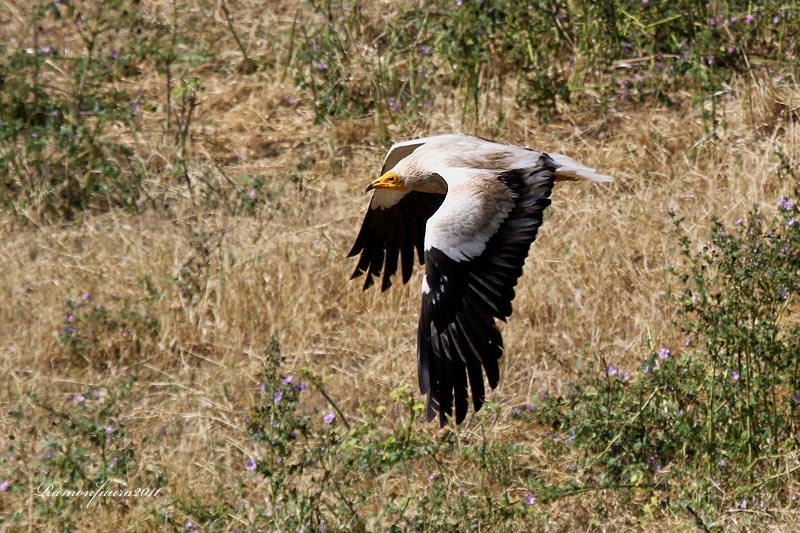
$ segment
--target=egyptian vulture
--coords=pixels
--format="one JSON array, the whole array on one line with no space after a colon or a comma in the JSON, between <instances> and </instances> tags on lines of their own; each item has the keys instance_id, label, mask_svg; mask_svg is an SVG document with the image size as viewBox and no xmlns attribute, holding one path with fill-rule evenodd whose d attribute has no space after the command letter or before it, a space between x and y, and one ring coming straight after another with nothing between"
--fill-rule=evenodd
<instances>
[{"instance_id":1,"label":"egyptian vulture","mask_svg":"<svg viewBox=\"0 0 800 533\"><path fill-rule=\"evenodd\" d=\"M364 291L374 284L374 278L381 278L381 291L388 289L399 264L404 284L411 278L415 252L420 264L425 264L417 346L419 387L427 397L427 417L430 422L438 414L441 426L454 411L457 424L462 422L468 410L469 387L475 412L481 408L485 397L483 372L493 390L498 384L503 341L495 319L504 320L511 315L516 284L530 247L534 241L555 181L585 179L603 183L612 179L559 153L545 153L458 133L417 139L395 144L387 154L380 177L369 184L366 191L375 191L349 257L360 255L352 279L366 273Z\"/></svg>"}]
</instances>

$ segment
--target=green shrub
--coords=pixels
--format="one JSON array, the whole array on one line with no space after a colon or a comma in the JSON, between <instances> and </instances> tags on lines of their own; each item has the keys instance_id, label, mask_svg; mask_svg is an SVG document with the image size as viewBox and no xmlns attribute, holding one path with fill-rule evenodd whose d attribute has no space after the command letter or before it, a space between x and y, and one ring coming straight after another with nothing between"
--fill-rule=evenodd
<instances>
[{"instance_id":1,"label":"green shrub","mask_svg":"<svg viewBox=\"0 0 800 533\"><path fill-rule=\"evenodd\" d=\"M800 284L800 212L795 200L781 196L776 210L768 216L756 208L729 227L714 218L706 245L699 249L681 232L681 220L676 218L676 232L680 236L683 264L673 270L679 287L672 294L678 325L685 335L684 347L652 349L637 368L626 371L601 358L584 369L563 398L543 398L529 415L554 430L550 452L559 455L573 448L588 453L583 469L611 486L665 487L685 505L696 503L704 513L715 516L720 506L779 505L788 500L787 486L798 466L793 458L798 444L796 420L800 411L800 308L796 307Z\"/></svg>"},{"instance_id":2,"label":"green shrub","mask_svg":"<svg viewBox=\"0 0 800 533\"><path fill-rule=\"evenodd\" d=\"M134 129L141 104L125 80L136 74L140 63L156 46L136 0L115 0L99 3L56 2L37 0L30 9L30 34L13 49L4 44L0 51L0 203L5 210L23 211L43 220L70 218L82 210L106 210L116 206L134 207L138 203L144 171L130 150L113 131L118 125L127 130ZM56 47L62 38L76 44L69 49Z\"/></svg>"},{"instance_id":3,"label":"green shrub","mask_svg":"<svg viewBox=\"0 0 800 533\"><path fill-rule=\"evenodd\" d=\"M400 9L389 28L370 28L358 2L315 0L310 3L315 16L308 18L308 29L296 22L294 32L302 32L296 66L296 82L311 92L319 120L328 115L351 116L375 111L386 121L423 120L439 94L453 94L462 99L462 122L470 115L477 126L481 111L494 107L503 112L502 96L509 90L520 109L535 109L541 121L551 120L559 100L569 101L576 90L593 89L601 98L601 110L609 103L628 100L669 102L680 88L692 91L710 130L718 125L716 106L726 84L735 74L746 72L764 60L791 68L797 53L798 13L779 2L766 2L756 7L747 2L734 1L711 4L694 0L671 2L626 1L604 2L549 0L544 2L441 0L422 8Z\"/></svg>"},{"instance_id":4,"label":"green shrub","mask_svg":"<svg viewBox=\"0 0 800 533\"><path fill-rule=\"evenodd\" d=\"M106 387L91 387L75 393L43 396L31 394L11 410L6 420L7 446L3 451L2 468L2 488L4 501L15 500L26 504L16 507L17 512L0 518L0 524L13 526L15 522L26 523L32 510L34 519L45 523L57 523L61 531L76 531L79 518L92 506L115 506L122 502L131 505L141 504L146 496L155 496L164 480L145 474L140 468L134 444L126 434L125 409L137 376L131 376ZM120 491L131 490L129 495L108 496L102 492L89 496L94 491ZM37 425L29 425L28 420L37 420ZM86 491L77 496L72 491ZM133 488L141 488L134 495Z\"/></svg>"}]
</instances>

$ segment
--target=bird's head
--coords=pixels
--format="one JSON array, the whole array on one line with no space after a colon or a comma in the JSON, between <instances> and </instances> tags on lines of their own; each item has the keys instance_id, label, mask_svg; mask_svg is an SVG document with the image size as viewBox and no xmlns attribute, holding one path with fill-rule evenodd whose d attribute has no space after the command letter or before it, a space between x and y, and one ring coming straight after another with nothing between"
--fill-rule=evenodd
<instances>
[{"instance_id":1,"label":"bird's head","mask_svg":"<svg viewBox=\"0 0 800 533\"><path fill-rule=\"evenodd\" d=\"M386 189L398 191L405 191L409 190L405 183L406 180L395 171L392 170L385 173L380 177L369 184L366 190L367 192L374 189Z\"/></svg>"},{"instance_id":2,"label":"bird's head","mask_svg":"<svg viewBox=\"0 0 800 533\"><path fill-rule=\"evenodd\" d=\"M414 191L437 193L443 194L447 192L447 186L443 178L435 173L422 170L419 166L411 163L407 158L396 165L393 169L386 172L367 186L367 191L375 189L385 189L403 192Z\"/></svg>"}]
</instances>

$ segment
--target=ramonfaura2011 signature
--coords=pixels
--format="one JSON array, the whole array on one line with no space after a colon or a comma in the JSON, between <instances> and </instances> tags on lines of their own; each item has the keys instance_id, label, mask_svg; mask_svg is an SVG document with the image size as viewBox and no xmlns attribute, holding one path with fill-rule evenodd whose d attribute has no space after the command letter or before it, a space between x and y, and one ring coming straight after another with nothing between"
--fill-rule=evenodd
<instances>
[{"instance_id":1,"label":"ramonfaura2011 signature","mask_svg":"<svg viewBox=\"0 0 800 533\"><path fill-rule=\"evenodd\" d=\"M156 497L160 495L162 488L156 488L144 487L133 489L122 488L113 490L105 489L113 480L106 480L102 485L98 485L98 489L88 490L73 490L61 488L56 488L54 483L38 485L36 492L35 497L48 498L66 497L69 498L90 498L86 506L89 507L95 502L96 497L129 498Z\"/></svg>"}]
</instances>

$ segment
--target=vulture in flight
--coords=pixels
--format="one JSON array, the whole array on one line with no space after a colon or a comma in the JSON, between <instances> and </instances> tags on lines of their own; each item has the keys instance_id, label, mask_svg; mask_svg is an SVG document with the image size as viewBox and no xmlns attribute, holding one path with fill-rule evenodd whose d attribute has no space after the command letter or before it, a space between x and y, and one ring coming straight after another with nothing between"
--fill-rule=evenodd
<instances>
[{"instance_id":1,"label":"vulture in flight","mask_svg":"<svg viewBox=\"0 0 800 533\"><path fill-rule=\"evenodd\" d=\"M555 181L584 179L605 183L612 179L559 153L545 153L513 145L501 144L469 135L448 134L395 143L387 154L380 177L367 185L373 196L349 257L360 255L352 278L365 275L365 291L379 278L382 292L390 288L392 276L400 269L404 284L410 279L416 258L424 267L417 350L419 387L427 397L427 420L438 417L442 426L455 409L455 421L460 424L467 415L470 391L474 410L479 411L485 399L484 373L492 390L499 382L499 360L503 352L502 336L494 319L504 320L511 315L516 286L530 247L536 237Z\"/></svg>"}]
</instances>

